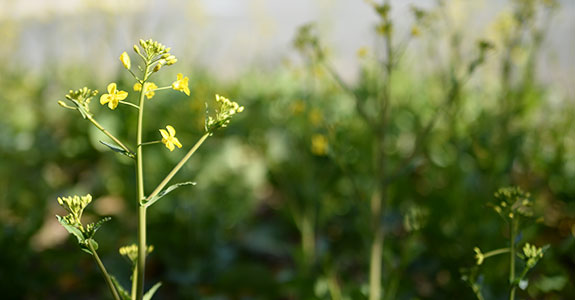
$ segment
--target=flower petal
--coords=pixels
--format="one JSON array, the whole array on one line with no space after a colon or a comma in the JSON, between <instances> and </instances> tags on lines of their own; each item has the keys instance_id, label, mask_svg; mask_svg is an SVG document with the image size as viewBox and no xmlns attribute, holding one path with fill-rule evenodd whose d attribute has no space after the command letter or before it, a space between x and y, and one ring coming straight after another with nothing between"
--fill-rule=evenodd
<instances>
[{"instance_id":1,"label":"flower petal","mask_svg":"<svg viewBox=\"0 0 575 300\"><path fill-rule=\"evenodd\" d=\"M175 129L172 126L168 125L165 127L167 128L169 133L171 137L174 137L176 133Z\"/></svg>"},{"instance_id":2,"label":"flower petal","mask_svg":"<svg viewBox=\"0 0 575 300\"><path fill-rule=\"evenodd\" d=\"M173 151L175 148L173 143L172 142L168 142L167 141L166 146L170 151Z\"/></svg>"},{"instance_id":3,"label":"flower petal","mask_svg":"<svg viewBox=\"0 0 575 300\"><path fill-rule=\"evenodd\" d=\"M175 144L178 148L182 148L182 145L178 139L179 138L173 137L172 140L173 144Z\"/></svg>"},{"instance_id":4,"label":"flower petal","mask_svg":"<svg viewBox=\"0 0 575 300\"><path fill-rule=\"evenodd\" d=\"M118 91L115 98L118 100L125 100L123 99L127 98L128 94L126 91Z\"/></svg>"},{"instance_id":5,"label":"flower petal","mask_svg":"<svg viewBox=\"0 0 575 300\"><path fill-rule=\"evenodd\" d=\"M162 142L165 143L167 142L163 141L166 140L170 137L167 131L163 129L161 129L159 130L163 138L164 139Z\"/></svg>"},{"instance_id":6,"label":"flower petal","mask_svg":"<svg viewBox=\"0 0 575 300\"><path fill-rule=\"evenodd\" d=\"M103 105L109 102L110 100L110 95L108 94L103 94L100 98L100 103Z\"/></svg>"},{"instance_id":7,"label":"flower petal","mask_svg":"<svg viewBox=\"0 0 575 300\"><path fill-rule=\"evenodd\" d=\"M111 94L115 94L117 86L116 87L116 83L110 83L107 87L108 93Z\"/></svg>"},{"instance_id":8,"label":"flower petal","mask_svg":"<svg viewBox=\"0 0 575 300\"><path fill-rule=\"evenodd\" d=\"M112 98L109 102L108 104L109 108L113 110L118 106L119 100L116 98Z\"/></svg>"}]
</instances>

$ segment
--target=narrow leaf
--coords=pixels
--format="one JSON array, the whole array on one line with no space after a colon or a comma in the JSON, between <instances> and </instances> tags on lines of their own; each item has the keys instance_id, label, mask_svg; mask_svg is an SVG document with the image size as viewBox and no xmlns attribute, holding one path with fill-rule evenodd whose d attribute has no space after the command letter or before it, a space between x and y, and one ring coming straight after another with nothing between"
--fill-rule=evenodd
<instances>
[{"instance_id":1,"label":"narrow leaf","mask_svg":"<svg viewBox=\"0 0 575 300\"><path fill-rule=\"evenodd\" d=\"M143 299L144 300L151 300L156 291L157 291L162 284L161 282L158 282L144 294Z\"/></svg>"},{"instance_id":2,"label":"narrow leaf","mask_svg":"<svg viewBox=\"0 0 575 300\"><path fill-rule=\"evenodd\" d=\"M111 279L116 289L122 300L131 300L131 296L130 295L121 285L114 276L110 275L110 279Z\"/></svg>"},{"instance_id":3,"label":"narrow leaf","mask_svg":"<svg viewBox=\"0 0 575 300\"><path fill-rule=\"evenodd\" d=\"M195 185L198 183L194 182L181 182L183 183L179 183L172 185L158 193L157 195L153 197L148 201L144 203L146 206L150 206L161 198L163 197L174 190L182 186L189 185Z\"/></svg>"},{"instance_id":4,"label":"narrow leaf","mask_svg":"<svg viewBox=\"0 0 575 300\"><path fill-rule=\"evenodd\" d=\"M110 221L111 219L111 217L104 217L104 218L94 223L88 225L89 236L90 238L94 236L95 234L101 227L104 223Z\"/></svg>"},{"instance_id":5,"label":"narrow leaf","mask_svg":"<svg viewBox=\"0 0 575 300\"><path fill-rule=\"evenodd\" d=\"M57 215L56 216L59 222L68 232L76 237L78 241L78 243L82 244L83 243L85 239L83 234L80 229L79 229L74 226L69 224L64 218Z\"/></svg>"},{"instance_id":6,"label":"narrow leaf","mask_svg":"<svg viewBox=\"0 0 575 300\"><path fill-rule=\"evenodd\" d=\"M129 157L130 158L134 158L134 154L128 151L127 151L120 147L104 142L105 141L101 141L99 142L111 149L112 151L120 153Z\"/></svg>"}]
</instances>

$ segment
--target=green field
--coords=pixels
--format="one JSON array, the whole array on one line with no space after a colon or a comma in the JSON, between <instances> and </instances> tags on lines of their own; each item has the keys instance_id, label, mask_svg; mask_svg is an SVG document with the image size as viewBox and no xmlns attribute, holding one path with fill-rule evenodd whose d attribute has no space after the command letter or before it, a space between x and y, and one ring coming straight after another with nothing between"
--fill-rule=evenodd
<instances>
[{"instance_id":1,"label":"green field","mask_svg":"<svg viewBox=\"0 0 575 300\"><path fill-rule=\"evenodd\" d=\"M152 20L159 1L130 2L115 10L106 4L82 3L90 12L60 11L20 17L0 13L0 299L113 299L91 255L85 254L54 216L66 214L57 197L91 194L94 199L83 215L87 223L111 216L95 237L103 263L125 289L131 287L130 261L118 253L119 247L138 242L137 179L133 160L104 146L114 142L76 112L57 105L69 91L87 87L100 92L89 105L97 122L136 150L138 111L124 104L113 110L99 103L110 82L129 94L126 100L138 104L133 79L117 58L126 50L136 71L137 57L131 46L148 37L171 46L178 63L162 66L153 79L156 84L169 87L180 72L189 78L190 96L178 90L157 91L152 99L146 99L144 141L161 139L158 129L174 126L183 148L170 151L161 144L145 146L145 194L149 194L206 131L206 103L213 117L216 93L246 108L207 139L171 182L196 182L172 191L147 212L147 243L155 248L147 258L145 290L162 281L153 299L253 300L258 299L388 299L575 299L575 24L567 19L575 14L571 1L517 0L479 5L455 1L359 2L351 4L368 13L368 32L360 34L346 28L345 12L328 22L321 18L302 22L259 59L235 57L234 46L212 51L214 56L242 60L228 66L209 55L215 41L235 41L233 35L206 32L205 45L192 28L168 30L181 22L218 24L218 19L190 4L182 15ZM252 21L264 25L256 41L273 15L254 14ZM177 11L181 1L165 1L166 10ZM261 1L245 1L244 5L257 12ZM349 36L351 55L340 47ZM331 1L318 2L328 12ZM16 2L6 1L1 7L7 9Z\"/></svg>"}]
</instances>

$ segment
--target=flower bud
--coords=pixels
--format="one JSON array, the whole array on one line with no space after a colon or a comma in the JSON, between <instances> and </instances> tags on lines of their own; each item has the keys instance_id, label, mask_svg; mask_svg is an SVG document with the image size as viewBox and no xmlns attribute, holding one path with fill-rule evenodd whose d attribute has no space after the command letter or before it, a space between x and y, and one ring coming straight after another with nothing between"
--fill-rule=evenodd
<instances>
[{"instance_id":1,"label":"flower bud","mask_svg":"<svg viewBox=\"0 0 575 300\"><path fill-rule=\"evenodd\" d=\"M153 72L157 72L161 69L162 65L162 64L160 61L158 64L157 63L153 69Z\"/></svg>"},{"instance_id":2,"label":"flower bud","mask_svg":"<svg viewBox=\"0 0 575 300\"><path fill-rule=\"evenodd\" d=\"M129 70L131 66L131 63L130 58L126 52L123 52L120 57L119 59L120 59L124 67Z\"/></svg>"}]
</instances>

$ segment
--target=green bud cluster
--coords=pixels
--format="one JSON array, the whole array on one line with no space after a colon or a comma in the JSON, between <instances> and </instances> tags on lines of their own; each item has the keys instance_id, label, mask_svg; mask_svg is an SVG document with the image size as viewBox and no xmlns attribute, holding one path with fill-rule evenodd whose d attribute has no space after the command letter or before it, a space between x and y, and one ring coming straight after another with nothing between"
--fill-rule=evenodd
<instances>
[{"instance_id":1,"label":"green bud cluster","mask_svg":"<svg viewBox=\"0 0 575 300\"><path fill-rule=\"evenodd\" d=\"M525 256L526 262L527 267L530 268L534 267L537 263L543 256L544 249L543 248L539 248L534 245L532 245L528 243L526 243L523 249L523 252Z\"/></svg>"},{"instance_id":2,"label":"green bud cluster","mask_svg":"<svg viewBox=\"0 0 575 300\"><path fill-rule=\"evenodd\" d=\"M206 120L205 128L207 132L212 132L219 128L227 127L231 119L234 115L243 111L244 107L239 105L239 104L224 97L216 94L216 102L220 108L216 109L216 113L215 117L208 116Z\"/></svg>"},{"instance_id":3,"label":"green bud cluster","mask_svg":"<svg viewBox=\"0 0 575 300\"><path fill-rule=\"evenodd\" d=\"M124 246L119 249L119 253L123 256L129 259L131 263L135 265L136 261L138 257L138 247L135 243L130 245ZM154 249L153 245L149 245L147 248L147 254L151 253Z\"/></svg>"},{"instance_id":4,"label":"green bud cluster","mask_svg":"<svg viewBox=\"0 0 575 300\"><path fill-rule=\"evenodd\" d=\"M134 45L133 49L148 65L152 67L152 71L155 72L159 71L164 65L172 65L177 62L177 58L173 55L169 53L171 49L160 43L151 39L146 40L140 39L139 45ZM140 47L143 49L141 51Z\"/></svg>"},{"instance_id":5,"label":"green bud cluster","mask_svg":"<svg viewBox=\"0 0 575 300\"><path fill-rule=\"evenodd\" d=\"M92 202L92 196L88 194L84 196L77 196L77 195L66 197L58 197L58 203L70 213L63 217L57 215L58 220L63 227L70 233L76 237L83 250L91 254L93 253L88 244L89 243L93 249L98 249L98 244L93 239L95 234L102 224L110 220L112 218L106 217L94 223L87 224L85 228L81 221L81 218L85 208Z\"/></svg>"},{"instance_id":6,"label":"green bud cluster","mask_svg":"<svg viewBox=\"0 0 575 300\"><path fill-rule=\"evenodd\" d=\"M499 189L495 194L495 198L500 202L493 206L495 211L499 214L505 219L507 218L512 219L519 215L526 217L533 217L533 202L530 197L531 197L530 193L524 192L521 188L517 187L507 187Z\"/></svg>"},{"instance_id":7,"label":"green bud cluster","mask_svg":"<svg viewBox=\"0 0 575 300\"><path fill-rule=\"evenodd\" d=\"M58 101L58 104L63 107L69 109L77 110L81 113L84 118L91 115L89 108L89 104L92 98L98 94L98 90L92 90L86 87L80 89L75 91L70 89L69 93L64 97L73 104L72 106L63 101Z\"/></svg>"},{"instance_id":8,"label":"green bud cluster","mask_svg":"<svg viewBox=\"0 0 575 300\"><path fill-rule=\"evenodd\" d=\"M84 229L80 221L84 210L88 204L92 202L92 196L89 194L81 197L76 195L68 197L58 197L58 203L67 210L70 214L64 217L68 222L70 224L80 229L84 232Z\"/></svg>"},{"instance_id":9,"label":"green bud cluster","mask_svg":"<svg viewBox=\"0 0 575 300\"><path fill-rule=\"evenodd\" d=\"M388 36L392 35L393 29L393 25L390 16L391 7L389 3L380 4L372 3L373 7L380 18L380 22L376 26L376 32L381 35Z\"/></svg>"},{"instance_id":10,"label":"green bud cluster","mask_svg":"<svg viewBox=\"0 0 575 300\"><path fill-rule=\"evenodd\" d=\"M315 24L308 24L301 26L298 30L296 37L293 42L295 48L299 51L303 53L312 55L312 57L323 58L325 53L322 49L318 36Z\"/></svg>"}]
</instances>

